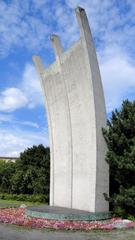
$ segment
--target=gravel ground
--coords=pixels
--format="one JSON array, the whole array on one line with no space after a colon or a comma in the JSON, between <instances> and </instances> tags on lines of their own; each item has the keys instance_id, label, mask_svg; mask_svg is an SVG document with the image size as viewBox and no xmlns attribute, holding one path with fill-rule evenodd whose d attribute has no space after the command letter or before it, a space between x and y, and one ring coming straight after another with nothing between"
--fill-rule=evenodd
<instances>
[{"instance_id":1,"label":"gravel ground","mask_svg":"<svg viewBox=\"0 0 135 240\"><path fill-rule=\"evenodd\" d=\"M88 232L90 233L84 232L69 232L63 231L65 232L59 231L55 231L35 230L31 230L19 227L14 226L12 225L0 224L0 240L114 240L135 240L135 229L125 230L115 230L111 232Z\"/></svg>"}]
</instances>

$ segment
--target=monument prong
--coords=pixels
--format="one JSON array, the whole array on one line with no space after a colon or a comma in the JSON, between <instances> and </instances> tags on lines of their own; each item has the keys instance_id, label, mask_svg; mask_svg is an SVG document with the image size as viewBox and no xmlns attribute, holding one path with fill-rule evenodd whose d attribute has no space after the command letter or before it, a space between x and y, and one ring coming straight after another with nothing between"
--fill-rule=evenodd
<instances>
[{"instance_id":1,"label":"monument prong","mask_svg":"<svg viewBox=\"0 0 135 240\"><path fill-rule=\"evenodd\" d=\"M32 58L37 70L40 75L42 75L44 73L45 69L44 65L40 57L35 55L33 55Z\"/></svg>"},{"instance_id":2,"label":"monument prong","mask_svg":"<svg viewBox=\"0 0 135 240\"><path fill-rule=\"evenodd\" d=\"M75 10L77 19L79 25L81 38L82 40L85 39L85 41L90 37L92 39L91 31L90 28L87 16L85 11L86 10L81 7L77 7Z\"/></svg>"},{"instance_id":3,"label":"monument prong","mask_svg":"<svg viewBox=\"0 0 135 240\"><path fill-rule=\"evenodd\" d=\"M54 34L52 34L50 38L52 43L53 48L55 53L56 59L59 58L60 58L60 57L63 52L63 47L62 47L60 39L58 35Z\"/></svg>"}]
</instances>

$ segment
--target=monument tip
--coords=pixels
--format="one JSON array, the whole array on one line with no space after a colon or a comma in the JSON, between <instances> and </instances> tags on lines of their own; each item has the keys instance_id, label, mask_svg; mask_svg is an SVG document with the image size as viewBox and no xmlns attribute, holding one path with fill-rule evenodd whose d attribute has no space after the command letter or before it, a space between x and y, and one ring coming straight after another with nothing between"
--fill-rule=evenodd
<instances>
[{"instance_id":1,"label":"monument tip","mask_svg":"<svg viewBox=\"0 0 135 240\"><path fill-rule=\"evenodd\" d=\"M59 39L59 36L55 34L53 34L50 36L50 40L54 42L55 41L57 40L55 39Z\"/></svg>"},{"instance_id":2,"label":"monument tip","mask_svg":"<svg viewBox=\"0 0 135 240\"><path fill-rule=\"evenodd\" d=\"M33 61L35 62L38 58L38 56L37 55L33 55L32 58Z\"/></svg>"},{"instance_id":3,"label":"monument tip","mask_svg":"<svg viewBox=\"0 0 135 240\"><path fill-rule=\"evenodd\" d=\"M91 32L89 24L87 15L85 11L86 10L81 7L79 5L75 10L76 15L79 26L81 38L85 42L88 40L89 42L91 38L92 41L92 39ZM85 39L87 38L87 40ZM89 38L89 40L88 39Z\"/></svg>"},{"instance_id":4,"label":"monument tip","mask_svg":"<svg viewBox=\"0 0 135 240\"><path fill-rule=\"evenodd\" d=\"M38 74L42 74L44 72L44 68L45 69L43 64L42 61L39 56L34 55L32 56L33 62L34 62L38 72L40 73Z\"/></svg>"},{"instance_id":5,"label":"monument tip","mask_svg":"<svg viewBox=\"0 0 135 240\"><path fill-rule=\"evenodd\" d=\"M79 6L75 9L75 12L79 14L86 11L85 10L85 9Z\"/></svg>"},{"instance_id":6,"label":"monument tip","mask_svg":"<svg viewBox=\"0 0 135 240\"><path fill-rule=\"evenodd\" d=\"M59 36L55 34L52 34L50 37L50 39L52 43L56 57L60 57L60 56L63 51L63 50Z\"/></svg>"}]
</instances>

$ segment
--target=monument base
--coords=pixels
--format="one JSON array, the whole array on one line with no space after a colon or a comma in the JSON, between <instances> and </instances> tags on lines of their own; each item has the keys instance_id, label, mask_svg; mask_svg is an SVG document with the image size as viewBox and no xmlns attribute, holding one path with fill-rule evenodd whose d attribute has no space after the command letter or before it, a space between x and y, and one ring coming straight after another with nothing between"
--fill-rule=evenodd
<instances>
[{"instance_id":1,"label":"monument base","mask_svg":"<svg viewBox=\"0 0 135 240\"><path fill-rule=\"evenodd\" d=\"M85 211L73 209L68 208L58 207L46 206L40 206L36 207L36 206L26 208L25 213L27 216L39 218L43 218L57 220L71 220L86 221L90 221L103 220L111 218L111 213L109 212L105 212L93 213Z\"/></svg>"}]
</instances>

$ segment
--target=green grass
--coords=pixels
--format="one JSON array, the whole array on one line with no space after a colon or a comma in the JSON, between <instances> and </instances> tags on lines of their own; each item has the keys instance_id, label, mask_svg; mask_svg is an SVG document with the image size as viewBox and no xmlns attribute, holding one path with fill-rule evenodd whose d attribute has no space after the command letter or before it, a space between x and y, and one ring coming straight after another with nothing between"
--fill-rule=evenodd
<instances>
[{"instance_id":1,"label":"green grass","mask_svg":"<svg viewBox=\"0 0 135 240\"><path fill-rule=\"evenodd\" d=\"M0 208L5 208L14 207L18 207L22 204L25 204L27 206L35 206L33 205L37 206L41 205L45 205L45 203L43 204L44 203L34 202L29 202L25 201L27 202L23 201L9 200L4 200L0 199Z\"/></svg>"}]
</instances>

